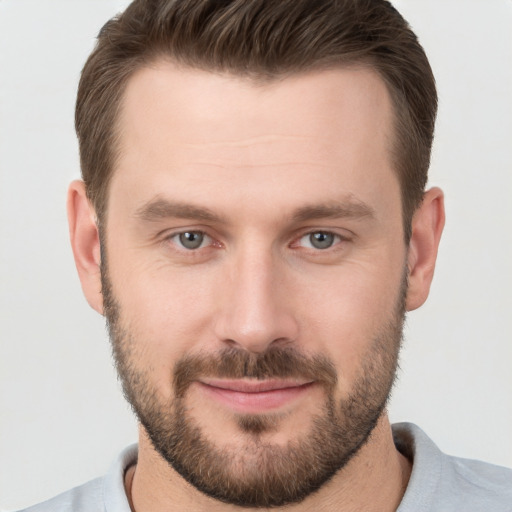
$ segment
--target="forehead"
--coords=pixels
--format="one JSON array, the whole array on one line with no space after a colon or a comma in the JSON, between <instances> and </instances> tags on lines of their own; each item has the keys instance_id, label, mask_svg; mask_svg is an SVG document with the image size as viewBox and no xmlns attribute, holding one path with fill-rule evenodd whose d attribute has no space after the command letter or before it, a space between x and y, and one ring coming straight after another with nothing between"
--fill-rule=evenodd
<instances>
[{"instance_id":1,"label":"forehead","mask_svg":"<svg viewBox=\"0 0 512 512\"><path fill-rule=\"evenodd\" d=\"M247 135L262 135L261 131L277 133L284 130L301 135L315 134L315 129L322 128L342 129L347 127L345 119L349 117L354 129L360 128L370 119L375 131L388 130L392 107L387 89L377 72L364 65L309 72L262 81L228 74L214 73L180 66L168 61L160 60L135 72L128 82L124 95L118 127L129 140L124 139L128 147L131 136L140 136L142 130L136 130L142 120L160 125L164 122L169 133L174 129L172 142L188 142L191 138L198 142L215 142L221 137L241 138ZM332 134L331 130L325 133L326 140ZM367 133L372 127L367 124L364 128ZM211 131L216 126L222 131Z\"/></svg>"},{"instance_id":2,"label":"forehead","mask_svg":"<svg viewBox=\"0 0 512 512\"><path fill-rule=\"evenodd\" d=\"M353 194L358 181L377 194L382 180L396 182L389 151L392 126L392 105L386 86L377 73L366 67L355 67L311 72L262 83L243 78L180 67L167 61L159 61L137 71L127 83L118 124L120 143L119 159L115 168L111 188L120 187L126 195L157 194L159 190L168 188L178 194L182 185L190 192L201 193L201 187L229 187L231 191L245 195L265 194L271 184L287 192L286 196L303 198L309 189L314 196L313 184L324 188L343 182L345 195Z\"/></svg>"}]
</instances>

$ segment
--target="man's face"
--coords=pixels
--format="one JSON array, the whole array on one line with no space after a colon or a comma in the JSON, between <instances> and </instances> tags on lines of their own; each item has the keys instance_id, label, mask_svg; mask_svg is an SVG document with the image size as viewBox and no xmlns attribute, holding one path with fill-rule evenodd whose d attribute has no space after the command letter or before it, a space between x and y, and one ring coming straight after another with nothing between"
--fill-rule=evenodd
<instances>
[{"instance_id":1,"label":"man's face","mask_svg":"<svg viewBox=\"0 0 512 512\"><path fill-rule=\"evenodd\" d=\"M274 506L300 500L327 481L364 444L382 412L394 378L404 311L406 249L403 238L399 183L391 165L392 108L385 85L374 72L364 69L323 71L263 84L186 69L162 62L135 73L128 85L119 122L121 147L111 185L104 234L103 289L105 310L124 389L156 449L178 472L199 489L223 501L254 506Z\"/></svg>"}]
</instances>

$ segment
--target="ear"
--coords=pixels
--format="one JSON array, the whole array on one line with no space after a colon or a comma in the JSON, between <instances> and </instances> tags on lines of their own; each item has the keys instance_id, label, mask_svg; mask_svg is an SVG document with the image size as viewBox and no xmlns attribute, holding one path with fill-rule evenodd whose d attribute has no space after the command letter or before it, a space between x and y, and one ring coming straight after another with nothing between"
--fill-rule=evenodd
<instances>
[{"instance_id":1,"label":"ear","mask_svg":"<svg viewBox=\"0 0 512 512\"><path fill-rule=\"evenodd\" d=\"M101 289L101 277L100 268L101 256L99 236L95 212L86 195L84 181L77 180L72 182L69 187L67 201L67 210L70 238L75 261L84 294L90 306L98 312L103 315L103 303Z\"/></svg>"},{"instance_id":2,"label":"ear","mask_svg":"<svg viewBox=\"0 0 512 512\"><path fill-rule=\"evenodd\" d=\"M421 306L427 299L433 277L439 244L445 221L444 198L443 192L438 188L432 188L425 193L422 203L415 213L412 220L412 233L408 253L409 286L407 294L406 307L408 312Z\"/></svg>"}]
</instances>

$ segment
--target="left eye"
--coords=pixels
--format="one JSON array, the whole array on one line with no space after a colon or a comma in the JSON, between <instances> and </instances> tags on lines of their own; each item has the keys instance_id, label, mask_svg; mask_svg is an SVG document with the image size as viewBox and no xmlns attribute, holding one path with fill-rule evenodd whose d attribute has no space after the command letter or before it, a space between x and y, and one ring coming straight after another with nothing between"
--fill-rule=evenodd
<instances>
[{"instance_id":1,"label":"left eye","mask_svg":"<svg viewBox=\"0 0 512 512\"><path fill-rule=\"evenodd\" d=\"M310 248L322 250L323 249L327 249L334 245L341 238L337 235L329 232L321 231L305 234L300 240L300 244L305 247Z\"/></svg>"},{"instance_id":2,"label":"left eye","mask_svg":"<svg viewBox=\"0 0 512 512\"><path fill-rule=\"evenodd\" d=\"M187 231L174 235L172 238L177 244L188 250L193 250L198 249L207 245L210 241L210 237L204 233L200 231Z\"/></svg>"}]
</instances>

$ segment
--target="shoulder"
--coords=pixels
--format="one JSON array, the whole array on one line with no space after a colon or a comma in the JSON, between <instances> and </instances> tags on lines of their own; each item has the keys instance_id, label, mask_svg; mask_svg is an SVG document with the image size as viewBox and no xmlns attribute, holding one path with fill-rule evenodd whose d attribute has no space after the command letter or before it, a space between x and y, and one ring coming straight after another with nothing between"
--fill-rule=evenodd
<instances>
[{"instance_id":1,"label":"shoulder","mask_svg":"<svg viewBox=\"0 0 512 512\"><path fill-rule=\"evenodd\" d=\"M124 488L124 475L127 468L136 463L137 459L137 445L131 445L121 452L112 465L106 475L69 490L49 500L25 509L18 512L131 512Z\"/></svg>"},{"instance_id":2,"label":"shoulder","mask_svg":"<svg viewBox=\"0 0 512 512\"><path fill-rule=\"evenodd\" d=\"M456 490L459 497L471 498L473 506L479 506L474 510L488 510L508 512L512 512L512 470L507 468L486 463L481 461L466 459L450 456L445 456L442 469L443 482L441 488Z\"/></svg>"},{"instance_id":3,"label":"shoulder","mask_svg":"<svg viewBox=\"0 0 512 512\"><path fill-rule=\"evenodd\" d=\"M512 512L512 470L483 462L450 456L442 453L430 438L417 426L409 423L403 423L392 426L397 448L413 462L413 468L406 492L399 508L399 512L420 511L431 512L461 510L468 512L476 512L492 510L494 512Z\"/></svg>"},{"instance_id":4,"label":"shoulder","mask_svg":"<svg viewBox=\"0 0 512 512\"><path fill-rule=\"evenodd\" d=\"M69 512L74 511L79 512L83 511L94 512L103 512L104 510L102 495L103 478L98 478L87 483L69 490L51 499L36 505L30 507L19 512Z\"/></svg>"}]
</instances>

